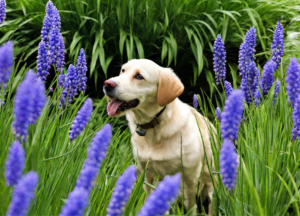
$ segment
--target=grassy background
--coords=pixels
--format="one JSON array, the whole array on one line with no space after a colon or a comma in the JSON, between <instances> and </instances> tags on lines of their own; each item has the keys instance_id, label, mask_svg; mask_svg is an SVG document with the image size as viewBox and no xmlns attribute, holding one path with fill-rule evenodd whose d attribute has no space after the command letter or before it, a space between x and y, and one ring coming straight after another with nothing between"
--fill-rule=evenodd
<instances>
[{"instance_id":1,"label":"grassy background","mask_svg":"<svg viewBox=\"0 0 300 216\"><path fill-rule=\"evenodd\" d=\"M217 34L221 34L225 42L227 53L227 70L233 70L236 74L238 50L246 31L252 26L256 26L258 37L256 51L256 61L263 65L270 56L270 47L275 26L278 20L283 24L286 36L286 47L285 52L289 57L298 54L299 42L298 37L300 26L298 21L300 8L297 0L283 0L279 1L263 0L208 0L130 0L126 1L120 0L66 0L62 1L52 0L59 10L62 23L62 33L65 39L67 64L74 63L81 47L86 51L89 68L89 76L88 93L94 98L102 98L102 84L105 79L118 74L122 63L133 58L148 58L165 67L171 66L176 72L184 83L186 88L184 93L180 98L186 102L190 102L193 93L200 93L200 87L207 95L214 96L215 100L219 99L216 93L217 88L214 84L214 74L212 64L212 47ZM7 19L0 27L0 43L12 38L17 45L16 56L23 56L25 61L34 68L37 52L37 46L40 40L40 34L47 0L9 0L7 4ZM236 85L240 83L240 78L228 75L227 79ZM54 77L53 71L50 79Z\"/></svg>"}]
</instances>

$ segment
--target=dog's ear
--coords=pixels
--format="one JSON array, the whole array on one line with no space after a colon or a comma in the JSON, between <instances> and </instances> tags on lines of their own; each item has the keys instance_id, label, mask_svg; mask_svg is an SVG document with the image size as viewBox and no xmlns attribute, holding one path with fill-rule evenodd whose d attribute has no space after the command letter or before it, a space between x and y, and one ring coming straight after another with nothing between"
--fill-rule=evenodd
<instances>
[{"instance_id":1,"label":"dog's ear","mask_svg":"<svg viewBox=\"0 0 300 216\"><path fill-rule=\"evenodd\" d=\"M168 68L162 69L164 70L159 71L159 80L157 96L157 100L159 105L163 107L170 103L174 100L180 95L181 95L184 89L184 87L181 81L180 80L172 70Z\"/></svg>"}]
</instances>

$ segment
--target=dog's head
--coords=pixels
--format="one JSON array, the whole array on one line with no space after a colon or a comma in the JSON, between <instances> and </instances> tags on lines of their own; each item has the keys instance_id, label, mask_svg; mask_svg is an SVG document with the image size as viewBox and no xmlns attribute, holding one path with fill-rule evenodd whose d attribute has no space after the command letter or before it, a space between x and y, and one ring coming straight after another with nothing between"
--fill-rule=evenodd
<instances>
[{"instance_id":1,"label":"dog's head","mask_svg":"<svg viewBox=\"0 0 300 216\"><path fill-rule=\"evenodd\" d=\"M108 116L115 117L123 115L129 110L133 110L138 109L145 110L149 109L149 106L158 106L163 107L170 103L182 93L184 89L184 87L180 80L171 69L161 67L150 60L142 59L136 60L136 59L128 62L122 66L119 76L106 80L103 87L104 92L110 101L107 107Z\"/></svg>"}]
</instances>

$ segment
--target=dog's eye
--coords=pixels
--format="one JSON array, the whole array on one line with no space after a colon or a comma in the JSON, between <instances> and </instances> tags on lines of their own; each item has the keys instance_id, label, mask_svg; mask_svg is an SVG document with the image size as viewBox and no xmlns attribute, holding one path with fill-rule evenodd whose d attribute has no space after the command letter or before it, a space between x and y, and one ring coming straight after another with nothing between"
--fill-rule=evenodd
<instances>
[{"instance_id":1,"label":"dog's eye","mask_svg":"<svg viewBox=\"0 0 300 216\"><path fill-rule=\"evenodd\" d=\"M140 74L139 73L135 75L134 78L139 80L143 80L145 78Z\"/></svg>"},{"instance_id":2,"label":"dog's eye","mask_svg":"<svg viewBox=\"0 0 300 216\"><path fill-rule=\"evenodd\" d=\"M125 69L122 69L123 74L125 71Z\"/></svg>"}]
</instances>

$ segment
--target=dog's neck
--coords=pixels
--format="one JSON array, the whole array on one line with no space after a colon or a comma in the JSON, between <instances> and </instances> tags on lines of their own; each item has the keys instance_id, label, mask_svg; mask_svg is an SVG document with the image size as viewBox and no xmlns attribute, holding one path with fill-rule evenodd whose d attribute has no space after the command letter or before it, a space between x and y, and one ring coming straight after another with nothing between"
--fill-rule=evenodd
<instances>
[{"instance_id":1,"label":"dog's neck","mask_svg":"<svg viewBox=\"0 0 300 216\"><path fill-rule=\"evenodd\" d=\"M131 110L131 114L130 115L134 118L130 118L135 122L133 123L141 125L151 122L162 109L164 109L164 106L160 106L157 101L156 97L152 97L154 98L147 98L147 103L143 103L136 109ZM158 119L161 121L167 118L166 112L170 109L167 107L171 107L173 103L173 102L169 104L168 104L165 110L159 115Z\"/></svg>"},{"instance_id":2,"label":"dog's neck","mask_svg":"<svg viewBox=\"0 0 300 216\"><path fill-rule=\"evenodd\" d=\"M165 108L163 107L162 107L157 104L152 104L154 105L151 105L145 109L142 108L134 110L132 112L134 116L134 119L135 123L141 125L146 124L152 121L156 116L158 114ZM161 120L164 118L164 114L166 111L164 110L158 117L159 120Z\"/></svg>"}]
</instances>

